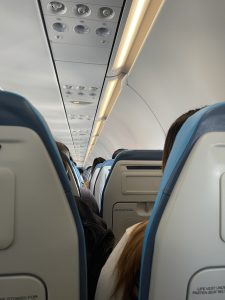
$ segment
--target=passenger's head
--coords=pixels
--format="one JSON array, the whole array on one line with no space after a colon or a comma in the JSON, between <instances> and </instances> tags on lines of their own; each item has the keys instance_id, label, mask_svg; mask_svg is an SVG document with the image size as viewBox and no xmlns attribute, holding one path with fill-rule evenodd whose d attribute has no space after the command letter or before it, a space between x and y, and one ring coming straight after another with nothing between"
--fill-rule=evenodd
<instances>
[{"instance_id":1,"label":"passenger's head","mask_svg":"<svg viewBox=\"0 0 225 300\"><path fill-rule=\"evenodd\" d=\"M67 146L61 142L56 141L56 144L61 155L63 152L69 159L70 157L70 152Z\"/></svg>"},{"instance_id":2,"label":"passenger's head","mask_svg":"<svg viewBox=\"0 0 225 300\"><path fill-rule=\"evenodd\" d=\"M115 151L114 152L112 155L112 159L115 159L117 157L115 156L119 156L117 155L124 151L128 149L126 149L120 148L122 149L118 149Z\"/></svg>"},{"instance_id":3,"label":"passenger's head","mask_svg":"<svg viewBox=\"0 0 225 300\"><path fill-rule=\"evenodd\" d=\"M93 174L95 169L96 165L104 162L105 160L105 159L101 157L96 157L98 158L95 158L92 165L91 174Z\"/></svg>"},{"instance_id":4,"label":"passenger's head","mask_svg":"<svg viewBox=\"0 0 225 300\"><path fill-rule=\"evenodd\" d=\"M66 171L68 170L68 167L67 158L70 159L71 159L70 151L69 151L68 147L64 144L60 142L56 141L56 144L57 146L62 160Z\"/></svg>"},{"instance_id":5,"label":"passenger's head","mask_svg":"<svg viewBox=\"0 0 225 300\"><path fill-rule=\"evenodd\" d=\"M78 167L78 169L81 175L83 175L84 169L82 167Z\"/></svg>"},{"instance_id":6,"label":"passenger's head","mask_svg":"<svg viewBox=\"0 0 225 300\"><path fill-rule=\"evenodd\" d=\"M170 153L172 149L177 134L187 119L195 113L201 109L199 108L197 109L191 110L177 118L174 122L170 127L168 131L164 145L163 155L162 164L162 169L164 170Z\"/></svg>"}]
</instances>

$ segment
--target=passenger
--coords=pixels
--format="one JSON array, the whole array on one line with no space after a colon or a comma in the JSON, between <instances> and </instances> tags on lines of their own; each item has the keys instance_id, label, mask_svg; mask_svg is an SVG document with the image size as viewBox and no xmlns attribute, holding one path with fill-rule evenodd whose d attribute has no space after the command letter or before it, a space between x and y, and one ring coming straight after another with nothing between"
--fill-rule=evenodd
<instances>
[{"instance_id":1,"label":"passenger","mask_svg":"<svg viewBox=\"0 0 225 300\"><path fill-rule=\"evenodd\" d=\"M82 167L78 167L79 173L80 171L81 176L83 176L84 169Z\"/></svg>"},{"instance_id":2,"label":"passenger","mask_svg":"<svg viewBox=\"0 0 225 300\"><path fill-rule=\"evenodd\" d=\"M93 300L100 272L107 259L112 251L114 244L114 236L111 230L108 230L106 224L98 214L98 207L95 198L89 190L84 188L80 188L81 197L74 197L77 205L82 223L84 230L86 245L87 264L88 280L88 299ZM65 158L65 154L69 159L71 158L69 150L63 143L56 142L60 154L65 168L68 175L68 169L70 168L66 159Z\"/></svg>"},{"instance_id":3,"label":"passenger","mask_svg":"<svg viewBox=\"0 0 225 300\"><path fill-rule=\"evenodd\" d=\"M129 300L135 300L138 296L138 290L139 274L143 240L146 227L148 223L148 219L146 221L136 224L127 229L125 233L111 254L101 272L96 291L95 300ZM195 110L191 110L178 118L171 126L167 134L164 146L162 169L164 169L177 134L185 121L196 112L200 109Z\"/></svg>"},{"instance_id":4,"label":"passenger","mask_svg":"<svg viewBox=\"0 0 225 300\"><path fill-rule=\"evenodd\" d=\"M122 149L118 149L115 151L114 152L112 155L112 159L113 159L117 158L115 157L118 156L118 154L120 154L122 152L128 150L126 149L120 148Z\"/></svg>"},{"instance_id":5,"label":"passenger","mask_svg":"<svg viewBox=\"0 0 225 300\"><path fill-rule=\"evenodd\" d=\"M92 166L88 166L84 171L83 174L83 178L85 183L89 181L91 172Z\"/></svg>"},{"instance_id":6,"label":"passenger","mask_svg":"<svg viewBox=\"0 0 225 300\"><path fill-rule=\"evenodd\" d=\"M105 159L101 157L98 157L94 159L91 170L91 178L93 174L95 169L96 165L104 162L105 160Z\"/></svg>"}]
</instances>

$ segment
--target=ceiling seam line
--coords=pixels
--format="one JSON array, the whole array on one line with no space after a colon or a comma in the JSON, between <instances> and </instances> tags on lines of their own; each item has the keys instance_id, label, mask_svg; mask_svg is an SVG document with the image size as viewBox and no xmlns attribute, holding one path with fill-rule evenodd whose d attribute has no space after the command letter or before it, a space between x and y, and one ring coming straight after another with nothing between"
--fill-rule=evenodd
<instances>
[{"instance_id":1,"label":"ceiling seam line","mask_svg":"<svg viewBox=\"0 0 225 300\"><path fill-rule=\"evenodd\" d=\"M82 62L70 61L66 60L68 61L63 60L65 61L61 60L54 60L57 62L65 62L63 63L67 62L65 63L69 62L68 63L80 64L84 65L82 64L90 65L105 66L107 66L107 64L102 64L92 63Z\"/></svg>"},{"instance_id":2,"label":"ceiling seam line","mask_svg":"<svg viewBox=\"0 0 225 300\"><path fill-rule=\"evenodd\" d=\"M141 99L151 112L154 117L156 121L160 127L162 131L164 136L166 137L166 133L163 127L156 114L151 107L146 101L139 93L137 90L130 85L129 86L128 79L126 83L129 88Z\"/></svg>"}]
</instances>

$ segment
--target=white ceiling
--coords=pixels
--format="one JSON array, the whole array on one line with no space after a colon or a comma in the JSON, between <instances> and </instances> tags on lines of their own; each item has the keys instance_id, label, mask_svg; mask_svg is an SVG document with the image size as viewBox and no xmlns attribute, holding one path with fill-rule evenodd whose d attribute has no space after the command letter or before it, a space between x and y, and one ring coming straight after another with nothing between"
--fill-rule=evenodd
<instances>
[{"instance_id":1,"label":"white ceiling","mask_svg":"<svg viewBox=\"0 0 225 300\"><path fill-rule=\"evenodd\" d=\"M66 13L62 15L55 15L47 9L50 0L41 1L53 56L58 75L59 84L52 59L38 0L2 0L0 14L0 34L1 38L0 57L0 86L5 90L13 91L26 97L44 116L55 138L65 143L69 148L76 161L81 165L85 155L103 83L121 9L124 0L88 0L85 4L91 8L91 14L86 17L76 16L74 8L78 1L62 1L67 9ZM101 18L99 14L101 7L109 7L113 9L114 13L113 17L108 19ZM52 26L53 22L62 22L66 24L68 29L65 33L59 33L53 30ZM90 27L90 33L85 35L77 34L74 30L74 26L83 24ZM110 33L107 37L98 36L95 31L101 27L109 29ZM83 86L84 90L77 89L78 86ZM72 85L73 89L67 89L68 85Z\"/></svg>"},{"instance_id":2,"label":"white ceiling","mask_svg":"<svg viewBox=\"0 0 225 300\"><path fill-rule=\"evenodd\" d=\"M0 86L5 90L12 91L22 95L32 102L47 120L53 134L56 138L63 133L68 137L68 141L72 142L68 125L58 86L56 77L48 46L39 11L37 1L27 0L22 0L18 1L12 0L1 1L0 20L0 35L1 39L0 56Z\"/></svg>"},{"instance_id":3,"label":"white ceiling","mask_svg":"<svg viewBox=\"0 0 225 300\"><path fill-rule=\"evenodd\" d=\"M225 26L225 0L167 0L158 18L134 67L128 77L118 101L106 123L101 135L89 157L87 164L91 163L93 157L102 155L107 158L111 157L113 151L120 147L129 148L158 149L163 147L165 135L170 125L176 117L189 109L225 100L225 36L224 32ZM1 38L0 57L0 85L3 89L16 92L24 96L33 103L46 119L54 136L67 144L75 157L81 164L85 155L87 146L108 61L111 40L100 45L96 44L96 40L92 40L94 44L90 46L81 42L64 43L60 40L51 42L51 46L60 81L64 103L63 103L50 51L39 10L38 1L34 0L2 0L0 15L0 34ZM86 0L96 13L98 6L105 5L112 6L119 11L123 0ZM74 85L73 90L63 89L64 84ZM48 22L56 17L46 13L45 17ZM80 85L84 85L86 90L80 91L75 88ZM98 22L97 15L86 22ZM98 89L94 92L88 89L95 85ZM42 0L44 10L48 1ZM75 1L65 1L71 6ZM72 18L68 15L65 20L70 19L69 24ZM68 115L69 125L65 112L65 108Z\"/></svg>"}]
</instances>

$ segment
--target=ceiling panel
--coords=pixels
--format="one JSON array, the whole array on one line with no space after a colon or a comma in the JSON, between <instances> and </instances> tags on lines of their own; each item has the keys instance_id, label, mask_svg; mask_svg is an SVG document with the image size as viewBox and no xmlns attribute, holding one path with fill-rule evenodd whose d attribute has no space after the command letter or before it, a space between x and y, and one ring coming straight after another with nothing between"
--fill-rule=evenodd
<instances>
[{"instance_id":1,"label":"ceiling panel","mask_svg":"<svg viewBox=\"0 0 225 300\"><path fill-rule=\"evenodd\" d=\"M57 82L57 80L41 18L37 1L33 0L22 0L18 1L10 0L5 1L1 1L0 20L0 34L1 38L0 57L0 86L5 90L12 91L22 95L28 99L44 116L54 135L55 129L63 129L69 132L69 129L62 101ZM60 123L55 122L59 119Z\"/></svg>"},{"instance_id":2,"label":"ceiling panel","mask_svg":"<svg viewBox=\"0 0 225 300\"><path fill-rule=\"evenodd\" d=\"M83 101L84 100L94 102L97 104L99 97L107 66L105 65L82 64L78 63L74 63L62 62L56 61L57 71L58 69L58 74L62 89L62 91L65 101L79 100Z\"/></svg>"},{"instance_id":3,"label":"ceiling panel","mask_svg":"<svg viewBox=\"0 0 225 300\"><path fill-rule=\"evenodd\" d=\"M70 62L86 63L93 64L103 64L107 65L108 63L109 57L111 50L111 48L105 47L91 47L91 49L88 47L76 45L66 45L57 43L51 43L51 46L55 60Z\"/></svg>"},{"instance_id":4,"label":"ceiling panel","mask_svg":"<svg viewBox=\"0 0 225 300\"><path fill-rule=\"evenodd\" d=\"M75 63L61 62L57 61L56 64L59 78L61 85L65 103L71 103L71 101L74 101L75 105L77 100L84 101L84 105L81 105L83 109L87 109L85 103L89 102L95 104L95 110L97 105L99 97L107 66L105 65L101 65L85 64Z\"/></svg>"},{"instance_id":5,"label":"ceiling panel","mask_svg":"<svg viewBox=\"0 0 225 300\"><path fill-rule=\"evenodd\" d=\"M81 138L85 138L89 139L93 125L94 119L106 73L109 60L121 12L124 1L120 0L108 1L110 0L88 0L84 2L72 1L51 1L41 0L45 22L58 76L62 95L70 128L72 133L75 148L79 150L79 159L81 159L81 150L83 157L87 148L87 141L81 140Z\"/></svg>"}]
</instances>

